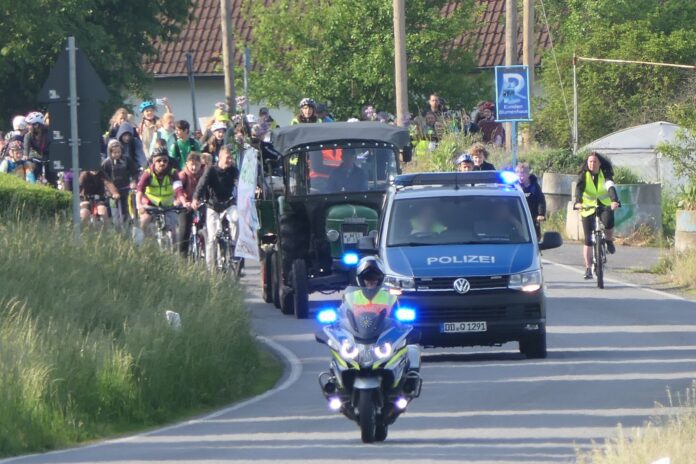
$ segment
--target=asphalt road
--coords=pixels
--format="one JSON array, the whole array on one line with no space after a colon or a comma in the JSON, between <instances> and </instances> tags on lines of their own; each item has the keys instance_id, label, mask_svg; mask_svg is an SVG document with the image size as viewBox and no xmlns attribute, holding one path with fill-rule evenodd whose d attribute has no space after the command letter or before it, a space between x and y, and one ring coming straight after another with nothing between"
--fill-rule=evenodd
<instances>
[{"instance_id":1,"label":"asphalt road","mask_svg":"<svg viewBox=\"0 0 696 464\"><path fill-rule=\"evenodd\" d=\"M494 348L431 350L424 351L423 394L394 425L385 444L362 445L356 425L328 411L315 378L329 364L326 348L313 341L314 322L293 320L261 301L256 285L257 273L249 269L249 306L256 330L282 352L289 366L278 388L258 398L192 421L143 434L76 449L3 461L22 463L212 463L269 462L336 463L356 460L364 464L391 462L551 463L572 462L575 448L614 434L616 425L636 426L655 413L654 402L667 402L666 388L682 392L696 377L696 304L674 296L610 280L603 292L582 279L579 268L547 262L544 269L548 288L549 359L529 361L520 357L514 344Z\"/></svg>"}]
</instances>

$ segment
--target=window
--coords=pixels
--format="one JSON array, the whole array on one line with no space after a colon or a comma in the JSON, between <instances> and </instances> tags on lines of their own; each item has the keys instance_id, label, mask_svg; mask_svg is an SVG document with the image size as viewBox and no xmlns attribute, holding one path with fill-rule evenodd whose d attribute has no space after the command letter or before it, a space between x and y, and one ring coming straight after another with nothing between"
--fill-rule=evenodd
<instances>
[{"instance_id":1,"label":"window","mask_svg":"<svg viewBox=\"0 0 696 464\"><path fill-rule=\"evenodd\" d=\"M463 197L446 196L426 198L396 200L392 207L387 242L388 246L444 245L457 244L492 244L496 243L515 244L530 242L530 233L525 211L518 197L467 196Z\"/></svg>"}]
</instances>

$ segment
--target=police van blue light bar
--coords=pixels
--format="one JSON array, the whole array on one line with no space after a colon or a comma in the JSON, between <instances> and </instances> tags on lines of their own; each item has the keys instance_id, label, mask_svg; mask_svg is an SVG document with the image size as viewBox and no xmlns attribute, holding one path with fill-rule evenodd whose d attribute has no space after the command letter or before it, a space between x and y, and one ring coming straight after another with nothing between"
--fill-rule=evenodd
<instances>
[{"instance_id":1,"label":"police van blue light bar","mask_svg":"<svg viewBox=\"0 0 696 464\"><path fill-rule=\"evenodd\" d=\"M404 307L400 307L395 312L395 317L398 321L403 322L414 322L416 319L416 313L415 309Z\"/></svg>"},{"instance_id":2,"label":"police van blue light bar","mask_svg":"<svg viewBox=\"0 0 696 464\"><path fill-rule=\"evenodd\" d=\"M507 171L471 171L469 172L450 172L420 173L406 174L397 176L394 181L394 185L398 187L406 187L427 185L448 186L459 186L464 187L469 185L482 184L493 184L497 185L504 184L509 184L510 174L515 175L515 181L517 177L515 173Z\"/></svg>"},{"instance_id":3,"label":"police van blue light bar","mask_svg":"<svg viewBox=\"0 0 696 464\"><path fill-rule=\"evenodd\" d=\"M353 266L359 263L359 256L357 253L351 252L346 252L342 257L342 261L344 265L349 266Z\"/></svg>"},{"instance_id":4,"label":"police van blue light bar","mask_svg":"<svg viewBox=\"0 0 696 464\"><path fill-rule=\"evenodd\" d=\"M318 312L317 317L317 321L322 324L332 324L336 321L338 316L336 310L331 308L327 308L329 309L324 309Z\"/></svg>"},{"instance_id":5,"label":"police van blue light bar","mask_svg":"<svg viewBox=\"0 0 696 464\"><path fill-rule=\"evenodd\" d=\"M515 172L509 171L500 171L500 178L503 182L503 183L512 185L513 184L517 183L519 178L517 174Z\"/></svg>"}]
</instances>

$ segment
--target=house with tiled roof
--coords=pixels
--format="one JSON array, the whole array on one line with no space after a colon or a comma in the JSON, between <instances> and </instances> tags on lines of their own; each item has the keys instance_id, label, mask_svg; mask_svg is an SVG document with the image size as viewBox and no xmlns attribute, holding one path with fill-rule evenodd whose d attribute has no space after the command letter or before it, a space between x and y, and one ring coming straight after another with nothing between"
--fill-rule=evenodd
<instances>
[{"instance_id":1,"label":"house with tiled roof","mask_svg":"<svg viewBox=\"0 0 696 464\"><path fill-rule=\"evenodd\" d=\"M192 53L192 67L195 79L197 115L208 115L212 113L215 103L224 99L224 93L221 57L222 39L220 28L220 0L197 0L192 13L192 19L175 40L157 44L157 53L146 62L147 70L154 75L153 97L168 97L178 117L192 118L192 105L187 74L186 53ZM479 29L454 39L454 46L474 49L479 69L485 71L504 63L505 47L505 0L476 0L483 8ZM250 40L252 33L250 26L241 14L242 0L233 0L233 24L236 42L241 43ZM538 24L536 35L536 50L546 50L550 44L546 27ZM291 110L279 109L272 113L281 124L289 122L292 117ZM522 34L520 21L518 33L518 55L520 63L522 56ZM443 10L443 14L458 6L458 1L453 1ZM238 51L236 59L238 65L243 66L243 52ZM539 52L535 63L539 65ZM252 107L251 112L259 109ZM274 0L262 0L268 3Z\"/></svg>"}]
</instances>

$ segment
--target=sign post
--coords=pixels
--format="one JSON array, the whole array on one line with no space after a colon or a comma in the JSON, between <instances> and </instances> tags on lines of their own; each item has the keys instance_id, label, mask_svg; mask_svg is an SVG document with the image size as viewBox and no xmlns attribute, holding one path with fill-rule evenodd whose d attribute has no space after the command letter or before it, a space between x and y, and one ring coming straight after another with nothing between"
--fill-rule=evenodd
<instances>
[{"instance_id":1,"label":"sign post","mask_svg":"<svg viewBox=\"0 0 696 464\"><path fill-rule=\"evenodd\" d=\"M495 73L496 101L496 122L510 122L512 126L512 131L511 135L512 143L511 149L512 155L512 167L515 168L517 164L518 152L517 129L517 123L531 121L531 107L529 83L529 68L525 65L515 65L511 66L495 66Z\"/></svg>"},{"instance_id":2,"label":"sign post","mask_svg":"<svg viewBox=\"0 0 696 464\"><path fill-rule=\"evenodd\" d=\"M80 165L83 169L94 170L99 169L101 163L100 148L100 129L99 122L102 102L108 98L108 91L83 53L76 47L75 38L71 36L68 40L67 47L59 56L37 98L39 102L46 103L51 117L51 144L49 150L49 157L53 171L62 171L72 168L73 178L73 216L75 240L79 241L80 236L79 195L79 181Z\"/></svg>"}]
</instances>

